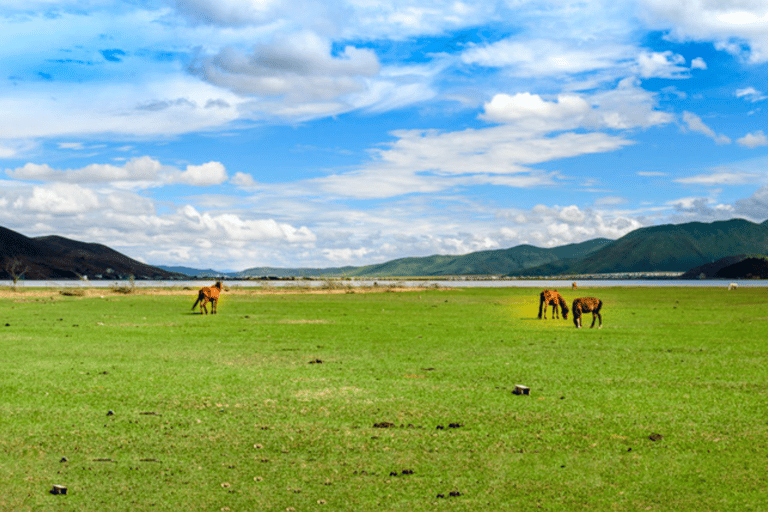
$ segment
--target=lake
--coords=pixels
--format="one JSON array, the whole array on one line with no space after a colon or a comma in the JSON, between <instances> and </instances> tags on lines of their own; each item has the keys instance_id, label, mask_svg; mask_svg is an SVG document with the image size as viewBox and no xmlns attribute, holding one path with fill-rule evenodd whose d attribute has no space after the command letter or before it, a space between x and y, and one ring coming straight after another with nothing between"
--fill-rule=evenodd
<instances>
[{"instance_id":1,"label":"lake","mask_svg":"<svg viewBox=\"0 0 768 512\"><path fill-rule=\"evenodd\" d=\"M364 287L372 286L433 287L492 287L496 288L511 287L552 288L569 289L574 280L520 279L492 279L484 280L462 279L406 280L381 280L349 280L333 281L337 286ZM768 287L768 280L690 280L668 279L586 279L575 281L581 288L604 287L726 287L732 282L737 283L739 287ZM106 280L90 281L68 280L26 280L18 282L17 287L38 287L61 288L76 287L99 288L110 288L116 286L129 286L129 281L112 281ZM321 288L327 286L328 281L324 280L269 281L251 280L224 280L225 285L232 287L297 288L295 287ZM187 287L195 289L213 284L214 280L203 280L135 281L135 286L139 288L164 287ZM0 281L0 286L8 287L13 285L12 280Z\"/></svg>"}]
</instances>

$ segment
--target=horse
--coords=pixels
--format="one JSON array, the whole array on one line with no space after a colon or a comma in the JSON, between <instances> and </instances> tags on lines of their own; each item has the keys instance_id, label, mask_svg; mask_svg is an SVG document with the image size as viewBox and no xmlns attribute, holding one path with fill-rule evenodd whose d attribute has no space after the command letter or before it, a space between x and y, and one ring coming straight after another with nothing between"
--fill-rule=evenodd
<instances>
[{"instance_id":1,"label":"horse","mask_svg":"<svg viewBox=\"0 0 768 512\"><path fill-rule=\"evenodd\" d=\"M561 309L563 318L567 320L569 310L566 302L560 294L555 290L543 290L540 295L539 315L538 316L539 319L546 319L546 311L547 305L551 305L553 309L552 318L559 318L557 306L559 305Z\"/></svg>"},{"instance_id":2,"label":"horse","mask_svg":"<svg viewBox=\"0 0 768 512\"><path fill-rule=\"evenodd\" d=\"M200 314L209 314L206 305L209 301L211 304L211 314L217 314L217 305L222 286L221 282L219 281L210 287L204 287L199 290L197 299L191 308L193 311L199 302L200 304Z\"/></svg>"},{"instance_id":3,"label":"horse","mask_svg":"<svg viewBox=\"0 0 768 512\"><path fill-rule=\"evenodd\" d=\"M600 312L603 305L603 301L597 298L592 297L576 298L572 303L573 321L577 329L582 327L582 313L587 313L591 312L593 315L593 320L590 328L594 327L596 319L599 319L599 329L602 328L602 318Z\"/></svg>"}]
</instances>

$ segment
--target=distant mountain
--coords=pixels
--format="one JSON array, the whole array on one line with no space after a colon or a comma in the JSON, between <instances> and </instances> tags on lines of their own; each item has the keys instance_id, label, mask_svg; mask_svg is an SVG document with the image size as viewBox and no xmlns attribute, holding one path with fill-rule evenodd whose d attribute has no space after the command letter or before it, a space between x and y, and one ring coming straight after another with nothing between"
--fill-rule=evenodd
<instances>
[{"instance_id":1,"label":"distant mountain","mask_svg":"<svg viewBox=\"0 0 768 512\"><path fill-rule=\"evenodd\" d=\"M236 277L246 278L269 277L276 277L280 278L295 277L320 278L329 277L349 277L353 272L357 271L360 267L346 266L348 267L320 268L292 268L260 267L250 268L233 275Z\"/></svg>"},{"instance_id":2,"label":"distant mountain","mask_svg":"<svg viewBox=\"0 0 768 512\"><path fill-rule=\"evenodd\" d=\"M156 267L167 271L182 274L189 277L236 277L240 274L236 272L224 272L211 269L199 269L182 266L169 266L159 265Z\"/></svg>"},{"instance_id":3,"label":"distant mountain","mask_svg":"<svg viewBox=\"0 0 768 512\"><path fill-rule=\"evenodd\" d=\"M452 275L502 275L515 271L523 270L540 265L555 262L582 258L601 248L611 244L609 239L596 239L585 242L553 248L541 248L529 245L521 245L509 249L484 251L456 256L442 256L438 255L419 258L404 258L377 265L362 267L356 274L361 275L392 276L429 276Z\"/></svg>"},{"instance_id":4,"label":"distant mountain","mask_svg":"<svg viewBox=\"0 0 768 512\"><path fill-rule=\"evenodd\" d=\"M500 275L531 276L649 272L689 272L686 277L696 278L703 274L710 276L753 255L768 254L768 221L759 224L741 219L708 223L669 224L638 229L616 240L598 239L551 248L522 245L507 249L483 251L462 255L438 255L404 258L374 265L325 268L288 268L256 267L235 273L179 267L155 267L138 262L103 245L78 242L57 236L29 238L0 226L0 279L8 279L11 272L23 271L26 279L48 279L75 278L86 275L90 278L124 279L131 274L138 279L185 279L193 276L238 278L271 277L388 277ZM757 266L753 265L753 276L761 275Z\"/></svg>"},{"instance_id":5,"label":"distant mountain","mask_svg":"<svg viewBox=\"0 0 768 512\"><path fill-rule=\"evenodd\" d=\"M184 276L136 261L104 245L80 242L57 236L30 238L0 226L0 279L12 279L12 274L28 279L77 279L87 275L88 278L125 279L132 275L137 279L176 279Z\"/></svg>"},{"instance_id":6,"label":"distant mountain","mask_svg":"<svg viewBox=\"0 0 768 512\"><path fill-rule=\"evenodd\" d=\"M268 267L252 268L236 274L241 277L275 276L280 277L411 277L419 276L476 275L504 275L512 270L525 269L546 263L581 258L613 242L609 239L596 239L585 242L547 249L528 245L523 245L508 249L476 252L463 255L439 255L402 258L379 264L356 267L285 269Z\"/></svg>"},{"instance_id":7,"label":"distant mountain","mask_svg":"<svg viewBox=\"0 0 768 512\"><path fill-rule=\"evenodd\" d=\"M531 275L572 274L593 274L638 272L685 271L730 256L744 254L762 254L768 252L768 221L760 224L741 219L708 223L696 222L676 225L672 224L642 228L631 232L608 245L582 258L557 267L555 272L552 266L531 269L525 273Z\"/></svg>"}]
</instances>

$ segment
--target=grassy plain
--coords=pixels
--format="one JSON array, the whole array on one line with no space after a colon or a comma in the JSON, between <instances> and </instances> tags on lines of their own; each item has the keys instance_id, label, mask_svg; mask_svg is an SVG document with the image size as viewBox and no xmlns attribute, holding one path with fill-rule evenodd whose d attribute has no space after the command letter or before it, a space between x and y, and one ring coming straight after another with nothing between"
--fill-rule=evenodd
<instances>
[{"instance_id":1,"label":"grassy plain","mask_svg":"<svg viewBox=\"0 0 768 512\"><path fill-rule=\"evenodd\" d=\"M57 290L22 289L0 295L0 510L73 511L140 510L196 511L295 510L632 510L683 511L766 510L768 506L768 289L600 288L563 292L567 300L591 294L604 299L604 329L575 329L571 321L537 320L539 289L440 289L369 293L299 293L245 289L224 292L216 317L190 313L195 291L173 290L119 294L106 290L89 290L85 296L63 296ZM48 494L54 483L69 487L66 497ZM512 395L515 384L530 386L530 396Z\"/></svg>"}]
</instances>

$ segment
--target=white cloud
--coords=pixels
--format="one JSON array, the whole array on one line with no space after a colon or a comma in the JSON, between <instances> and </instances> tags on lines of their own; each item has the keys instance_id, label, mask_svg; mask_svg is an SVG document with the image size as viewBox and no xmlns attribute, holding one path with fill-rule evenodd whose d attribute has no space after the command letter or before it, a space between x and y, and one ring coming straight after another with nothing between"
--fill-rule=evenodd
<instances>
[{"instance_id":1,"label":"white cloud","mask_svg":"<svg viewBox=\"0 0 768 512\"><path fill-rule=\"evenodd\" d=\"M708 68L707 64L706 63L703 58L699 57L695 58L691 61L691 69L696 69L707 70Z\"/></svg>"},{"instance_id":2,"label":"white cloud","mask_svg":"<svg viewBox=\"0 0 768 512\"><path fill-rule=\"evenodd\" d=\"M56 170L47 164L40 164L28 163L22 167L11 170L7 169L6 174L13 179L22 180L44 181L78 183L109 183L119 181L149 181L156 180L162 167L159 162L148 157L133 158L121 167L109 164L91 164L79 169Z\"/></svg>"},{"instance_id":3,"label":"white cloud","mask_svg":"<svg viewBox=\"0 0 768 512\"><path fill-rule=\"evenodd\" d=\"M595 93L591 95L562 94L557 97L557 101L548 101L535 94L527 93L519 93L514 95L498 94L486 105L482 118L494 122L517 123L526 130L537 132L550 132L580 128L607 128L620 130L666 124L672 120L672 116L668 113L656 110L656 99L653 94L641 88L637 79L630 78L620 81L615 89Z\"/></svg>"},{"instance_id":4,"label":"white cloud","mask_svg":"<svg viewBox=\"0 0 768 512\"><path fill-rule=\"evenodd\" d=\"M225 182L229 178L224 165L219 162L212 161L201 165L188 165L185 171L178 173L173 177L173 181L196 186L204 186L217 185Z\"/></svg>"},{"instance_id":5,"label":"white cloud","mask_svg":"<svg viewBox=\"0 0 768 512\"><path fill-rule=\"evenodd\" d=\"M755 131L757 132L750 133L739 139L735 142L745 147L752 148L760 147L768 145L768 136L761 130Z\"/></svg>"},{"instance_id":6,"label":"white cloud","mask_svg":"<svg viewBox=\"0 0 768 512\"><path fill-rule=\"evenodd\" d=\"M571 205L562 209L559 214L559 218L569 223L577 224L583 222L585 218L585 214L575 205Z\"/></svg>"},{"instance_id":7,"label":"white cloud","mask_svg":"<svg viewBox=\"0 0 768 512\"><path fill-rule=\"evenodd\" d=\"M637 58L639 74L642 78L659 78L676 79L689 77L689 70L685 66L685 59L681 55L672 53L671 51L663 52L642 52Z\"/></svg>"},{"instance_id":8,"label":"white cloud","mask_svg":"<svg viewBox=\"0 0 768 512\"><path fill-rule=\"evenodd\" d=\"M237 172L230 180L231 183L239 188L246 190L253 190L259 187L258 182L254 179L252 175L245 173L241 172Z\"/></svg>"},{"instance_id":9,"label":"white cloud","mask_svg":"<svg viewBox=\"0 0 768 512\"><path fill-rule=\"evenodd\" d=\"M186 219L188 225L197 232L208 232L215 240L224 238L229 241L247 242L269 240L281 240L291 243L307 243L316 241L316 235L304 226L297 228L287 223L278 222L273 219L243 219L238 215L230 213L215 215L208 213L199 213L192 205L187 205L179 211L183 219Z\"/></svg>"},{"instance_id":10,"label":"white cloud","mask_svg":"<svg viewBox=\"0 0 768 512\"><path fill-rule=\"evenodd\" d=\"M269 0L255 0L251 1L235 0L175 0L174 4L178 11L196 23L215 24L227 26L240 26L268 21L268 15L274 15L274 9L280 6L281 2Z\"/></svg>"},{"instance_id":11,"label":"white cloud","mask_svg":"<svg viewBox=\"0 0 768 512\"><path fill-rule=\"evenodd\" d=\"M724 135L715 133L709 126L707 126L699 116L693 113L687 111L683 113L683 120L689 130L702 134L714 140L718 144L731 144L731 139Z\"/></svg>"},{"instance_id":12,"label":"white cloud","mask_svg":"<svg viewBox=\"0 0 768 512\"><path fill-rule=\"evenodd\" d=\"M364 198L381 198L413 193L437 192L454 187L484 184L492 184L519 187L532 187L553 184L556 174L530 169L530 165L586 154L613 151L632 143L624 138L600 133L564 133L552 136L544 136L526 131L524 127L502 125L484 129L471 129L455 132L443 132L432 130L404 130L392 133L398 138L387 148L374 151L374 160L362 169L352 172L315 179L304 185L314 193L319 189L336 196Z\"/></svg>"},{"instance_id":13,"label":"white cloud","mask_svg":"<svg viewBox=\"0 0 768 512\"><path fill-rule=\"evenodd\" d=\"M212 161L201 165L188 165L184 171L163 165L157 160L146 156L133 158L121 166L109 164L91 164L79 169L56 170L47 164L28 163L16 169L6 169L6 174L16 180L90 184L108 183L117 188L148 188L170 183L182 183L198 186L218 185L225 182L228 178L225 167L221 163Z\"/></svg>"},{"instance_id":14,"label":"white cloud","mask_svg":"<svg viewBox=\"0 0 768 512\"><path fill-rule=\"evenodd\" d=\"M53 215L67 215L83 213L94 210L99 207L99 201L97 195L92 191L74 184L59 183L45 186L37 186L33 188L31 196L25 199L20 198L14 205L14 209L21 209Z\"/></svg>"},{"instance_id":15,"label":"white cloud","mask_svg":"<svg viewBox=\"0 0 768 512\"><path fill-rule=\"evenodd\" d=\"M757 102L767 100L768 96L760 92L753 87L748 87L743 89L738 89L735 94L737 98L743 98L751 102Z\"/></svg>"},{"instance_id":16,"label":"white cloud","mask_svg":"<svg viewBox=\"0 0 768 512\"><path fill-rule=\"evenodd\" d=\"M511 38L487 45L472 45L461 55L462 63L476 65L509 68L515 75L541 77L590 72L612 68L631 59L636 49L628 45L616 44L600 44L592 42L582 44L578 42L554 39L515 39Z\"/></svg>"},{"instance_id":17,"label":"white cloud","mask_svg":"<svg viewBox=\"0 0 768 512\"><path fill-rule=\"evenodd\" d=\"M762 186L749 197L735 201L734 206L734 213L748 218L757 220L761 222L768 217L768 186Z\"/></svg>"},{"instance_id":18,"label":"white cloud","mask_svg":"<svg viewBox=\"0 0 768 512\"><path fill-rule=\"evenodd\" d=\"M81 84L76 88L60 88L55 84L49 86L42 84L24 84L25 92L19 95L17 91L0 91L0 111L4 112L4 122L0 124L0 139L17 139L111 133L127 135L149 135L166 136L217 127L235 119L239 116L236 106L242 102L236 96L189 77L165 77L163 81L138 85L127 83L97 84ZM216 99L228 95L229 108L206 109L203 105L210 99ZM182 102L166 101L165 98L177 99L181 96L187 99ZM160 105L165 107L154 109L145 108L149 104Z\"/></svg>"},{"instance_id":19,"label":"white cloud","mask_svg":"<svg viewBox=\"0 0 768 512\"><path fill-rule=\"evenodd\" d=\"M715 185L737 185L753 183L757 182L761 176L757 174L746 172L734 172L722 171L708 174L704 174L685 178L679 178L673 181L680 183L712 186Z\"/></svg>"},{"instance_id":20,"label":"white cloud","mask_svg":"<svg viewBox=\"0 0 768 512\"><path fill-rule=\"evenodd\" d=\"M503 122L522 121L538 131L548 132L563 128L563 124L570 128L576 128L582 119L589 113L590 105L581 97L574 95L559 95L556 101L550 102L543 100L540 96L527 93L519 93L514 95L498 94L485 106L485 111L481 118L495 122Z\"/></svg>"},{"instance_id":21,"label":"white cloud","mask_svg":"<svg viewBox=\"0 0 768 512\"><path fill-rule=\"evenodd\" d=\"M312 0L294 0L289 2L277 0L173 0L178 12L196 24L208 24L237 28L249 25L264 27L306 26L343 39L404 39L415 35L440 34L449 29L467 26L475 26L495 15L496 6L482 3L472 3L450 0L433 0L426 4L407 0L403 1L373 2L355 0L336 2L319 2Z\"/></svg>"},{"instance_id":22,"label":"white cloud","mask_svg":"<svg viewBox=\"0 0 768 512\"><path fill-rule=\"evenodd\" d=\"M640 0L638 13L644 18L649 27L664 30L670 30L671 36L680 41L690 40L715 42L717 47L737 55L744 54L744 46L740 43L745 41L749 48L745 56L750 62L759 63L768 61L768 14L763 0L727 0L705 1L675 0Z\"/></svg>"},{"instance_id":23,"label":"white cloud","mask_svg":"<svg viewBox=\"0 0 768 512\"><path fill-rule=\"evenodd\" d=\"M270 44L259 44L247 53L232 47L225 47L212 57L202 57L192 66L195 74L208 82L246 96L285 97L286 103L295 104L316 102L320 104L336 102L340 97L366 89L366 80L378 74L380 66L374 51L347 46L336 56L332 55L331 41L311 32L305 31L299 33L285 34Z\"/></svg>"}]
</instances>

